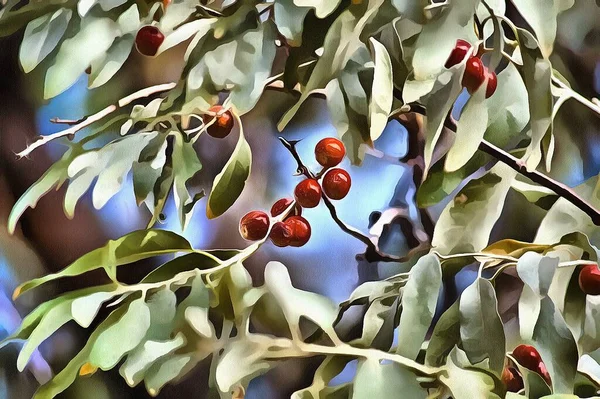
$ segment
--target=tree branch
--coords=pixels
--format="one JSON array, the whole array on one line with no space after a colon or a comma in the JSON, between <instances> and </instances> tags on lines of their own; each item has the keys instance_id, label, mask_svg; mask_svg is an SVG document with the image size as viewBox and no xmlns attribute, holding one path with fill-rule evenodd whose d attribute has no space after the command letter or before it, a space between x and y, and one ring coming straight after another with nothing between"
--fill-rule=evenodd
<instances>
[{"instance_id":1,"label":"tree branch","mask_svg":"<svg viewBox=\"0 0 600 399\"><path fill-rule=\"evenodd\" d=\"M569 187L566 185L536 170L529 172L519 159L491 143L483 139L478 148L481 151L486 153L536 183L553 191L558 195L570 202L589 216L595 225L600 225L600 211L593 206ZM454 120L450 116L445 123L446 128L455 133L457 128ZM423 106L416 104L411 104L411 111L424 115L426 115L426 111Z\"/></svg>"},{"instance_id":2,"label":"tree branch","mask_svg":"<svg viewBox=\"0 0 600 399\"><path fill-rule=\"evenodd\" d=\"M73 137L79 131L102 119L118 109L124 107L132 102L142 98L148 97L155 94L170 90L176 86L176 83L168 83L145 88L123 98L117 102L92 115L80 119L76 121L68 121L54 118L53 122L60 123L72 124L73 126L69 128L53 134L42 136L22 151L16 154L20 158L28 156L36 149L46 144L51 141L64 137Z\"/></svg>"},{"instance_id":3,"label":"tree branch","mask_svg":"<svg viewBox=\"0 0 600 399\"><path fill-rule=\"evenodd\" d=\"M367 248L363 256L369 262L404 262L408 261L416 255L425 252L429 250L429 246L425 244L416 247L408 251L407 255L400 257L383 253L379 249L372 239L355 228L348 225L339 218L337 211L334 205L326 195L322 193L322 199L329 211L332 218L340 228L344 232L365 244ZM315 174L306 167L302 161L295 147L298 141L289 141L282 137L278 137L280 141L291 154L297 162L297 172L309 178L315 178Z\"/></svg>"}]
</instances>

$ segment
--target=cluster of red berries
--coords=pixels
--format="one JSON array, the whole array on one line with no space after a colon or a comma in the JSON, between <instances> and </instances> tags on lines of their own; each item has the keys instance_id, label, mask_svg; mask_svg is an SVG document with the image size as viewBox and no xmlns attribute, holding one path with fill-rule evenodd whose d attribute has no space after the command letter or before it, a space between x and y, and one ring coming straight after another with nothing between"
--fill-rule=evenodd
<instances>
[{"instance_id":1,"label":"cluster of red berries","mask_svg":"<svg viewBox=\"0 0 600 399\"><path fill-rule=\"evenodd\" d=\"M309 222L301 216L302 208L314 208L319 204L323 192L329 199L338 200L344 198L349 192L351 185L350 175L343 169L335 168L343 159L345 155L345 148L342 142L335 138L324 138L315 146L315 155L317 160L326 172L323 177L322 188L318 181L321 173L315 178L308 178L302 181L296 186L294 194L296 203L289 215L282 221L274 224L270 232L269 237L274 244L279 247L293 246L298 247L305 245L310 238L311 230ZM264 239L269 231L270 219L264 211L251 211L240 220L240 232L243 238L254 241ZM283 198L274 203L271 209L271 218L280 215L291 206L294 200L287 198Z\"/></svg>"},{"instance_id":2,"label":"cluster of red berries","mask_svg":"<svg viewBox=\"0 0 600 399\"><path fill-rule=\"evenodd\" d=\"M230 110L224 108L220 105L215 105L208 109L209 113L203 115L203 121L205 125L211 123L214 117L214 122L207 127L206 131L212 137L221 139L227 137L232 130L234 125L234 117Z\"/></svg>"},{"instance_id":3,"label":"cluster of red berries","mask_svg":"<svg viewBox=\"0 0 600 399\"><path fill-rule=\"evenodd\" d=\"M513 358L522 366L540 375L549 386L551 386L551 379L548 371L542 359L540 354L534 346L521 344L515 348L512 353ZM522 377L515 365L508 364L504 369L501 378L507 389L507 391L514 392L520 391L524 386Z\"/></svg>"},{"instance_id":4,"label":"cluster of red berries","mask_svg":"<svg viewBox=\"0 0 600 399\"><path fill-rule=\"evenodd\" d=\"M480 86L487 80L486 94L486 98L491 97L497 89L497 76L495 72L488 69L477 55L469 57L467 61L465 71L463 77L462 84L467 90L471 94L475 93ZM462 62L472 47L470 43L464 40L459 39L446 62L445 67L450 68Z\"/></svg>"}]
</instances>

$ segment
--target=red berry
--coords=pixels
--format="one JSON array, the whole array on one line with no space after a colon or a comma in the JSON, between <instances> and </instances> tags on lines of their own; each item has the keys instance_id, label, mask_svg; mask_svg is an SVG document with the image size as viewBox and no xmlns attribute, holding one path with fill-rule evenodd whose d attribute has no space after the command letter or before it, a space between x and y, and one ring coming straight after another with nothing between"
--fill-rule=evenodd
<instances>
[{"instance_id":1,"label":"red berry","mask_svg":"<svg viewBox=\"0 0 600 399\"><path fill-rule=\"evenodd\" d=\"M311 228L309 222L304 218L300 216L293 216L288 218L284 223L290 227L292 233L289 245L295 247L300 247L304 245L309 241L311 234Z\"/></svg>"},{"instance_id":2,"label":"red berry","mask_svg":"<svg viewBox=\"0 0 600 399\"><path fill-rule=\"evenodd\" d=\"M274 203L271 209L271 217L275 217L281 214L291 205L294 200L290 198L282 198ZM302 207L296 204L288 216L300 216L302 212Z\"/></svg>"},{"instance_id":3,"label":"red berry","mask_svg":"<svg viewBox=\"0 0 600 399\"><path fill-rule=\"evenodd\" d=\"M274 244L279 247L284 247L289 245L293 235L292 227L284 222L278 222L273 225L269 237Z\"/></svg>"},{"instance_id":4,"label":"red berry","mask_svg":"<svg viewBox=\"0 0 600 399\"><path fill-rule=\"evenodd\" d=\"M296 187L294 192L296 200L301 207L308 208L312 208L316 207L319 203L321 198L321 187L318 182L314 179L305 179L299 183Z\"/></svg>"},{"instance_id":5,"label":"red berry","mask_svg":"<svg viewBox=\"0 0 600 399\"><path fill-rule=\"evenodd\" d=\"M251 211L242 217L240 224L240 233L244 239L254 241L260 240L264 238L267 234L270 222L269 217L265 212L259 211Z\"/></svg>"},{"instance_id":6,"label":"red berry","mask_svg":"<svg viewBox=\"0 0 600 399\"><path fill-rule=\"evenodd\" d=\"M465 70L462 81L462 85L466 88L470 94L473 94L481 85L485 80L485 68L480 58L474 57L470 57L467 61Z\"/></svg>"},{"instance_id":7,"label":"red berry","mask_svg":"<svg viewBox=\"0 0 600 399\"><path fill-rule=\"evenodd\" d=\"M143 26L138 32L136 36L135 42L137 48L140 53L146 56L155 56L160 46L163 42L165 38L164 34L155 26Z\"/></svg>"},{"instance_id":8,"label":"red berry","mask_svg":"<svg viewBox=\"0 0 600 399\"><path fill-rule=\"evenodd\" d=\"M579 276L579 285L581 289L585 294L590 295L600 295L600 270L597 265L585 265L581 270Z\"/></svg>"},{"instance_id":9,"label":"red berry","mask_svg":"<svg viewBox=\"0 0 600 399\"><path fill-rule=\"evenodd\" d=\"M506 387L508 392L517 392L523 389L524 385L523 380L521 376L515 368L509 367L505 367L502 374L501 378Z\"/></svg>"},{"instance_id":10,"label":"red berry","mask_svg":"<svg viewBox=\"0 0 600 399\"><path fill-rule=\"evenodd\" d=\"M345 148L343 144L339 139L335 138L324 138L318 142L315 148L315 155L318 163L327 168L336 166L342 161L345 155Z\"/></svg>"},{"instance_id":11,"label":"red berry","mask_svg":"<svg viewBox=\"0 0 600 399\"><path fill-rule=\"evenodd\" d=\"M214 122L207 128L207 133L214 138L218 138L222 139L229 135L233 128L234 124L234 118L230 110L224 110L221 105L215 105L209 108L209 114L203 114L203 122L206 124L210 123L215 118Z\"/></svg>"},{"instance_id":12,"label":"red berry","mask_svg":"<svg viewBox=\"0 0 600 399\"><path fill-rule=\"evenodd\" d=\"M351 185L351 179L349 174L344 170L339 168L335 168L328 171L325 175L323 179L323 189L326 195L330 198L334 200L338 200L344 198L348 193L350 189Z\"/></svg>"},{"instance_id":13,"label":"red berry","mask_svg":"<svg viewBox=\"0 0 600 399\"><path fill-rule=\"evenodd\" d=\"M471 44L464 40L458 39L455 46L446 62L445 67L450 68L462 62L471 48Z\"/></svg>"},{"instance_id":14,"label":"red berry","mask_svg":"<svg viewBox=\"0 0 600 399\"><path fill-rule=\"evenodd\" d=\"M539 353L536 348L530 345L525 345L523 344L518 346L513 350L512 354L515 360L522 366L541 375L548 384L551 385L551 381L550 376L544 363Z\"/></svg>"},{"instance_id":15,"label":"red berry","mask_svg":"<svg viewBox=\"0 0 600 399\"><path fill-rule=\"evenodd\" d=\"M486 96L487 99L492 96L495 92L497 88L498 81L497 80L497 76L495 72L491 71L490 72L488 68L485 68L486 75L487 79Z\"/></svg>"}]
</instances>

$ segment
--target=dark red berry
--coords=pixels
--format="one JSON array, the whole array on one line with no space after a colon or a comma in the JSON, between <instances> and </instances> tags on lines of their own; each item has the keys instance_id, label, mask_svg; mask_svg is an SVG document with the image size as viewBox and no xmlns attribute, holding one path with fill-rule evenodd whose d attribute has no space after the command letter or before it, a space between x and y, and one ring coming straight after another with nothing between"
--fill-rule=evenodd
<instances>
[{"instance_id":1,"label":"dark red berry","mask_svg":"<svg viewBox=\"0 0 600 399\"><path fill-rule=\"evenodd\" d=\"M495 92L497 88L498 81L497 80L497 76L495 72L491 71L490 72L488 68L485 68L487 80L486 94L486 98L488 98L492 96Z\"/></svg>"},{"instance_id":2,"label":"dark red berry","mask_svg":"<svg viewBox=\"0 0 600 399\"><path fill-rule=\"evenodd\" d=\"M301 206L305 208L312 208L316 207L319 203L321 198L321 187L318 182L314 179L305 179L299 183L296 187L294 192L297 203Z\"/></svg>"},{"instance_id":3,"label":"dark red berry","mask_svg":"<svg viewBox=\"0 0 600 399\"><path fill-rule=\"evenodd\" d=\"M144 26L137 33L135 42L137 48L140 53L146 56L155 56L160 46L163 42L165 38L164 34L155 26Z\"/></svg>"},{"instance_id":4,"label":"dark red berry","mask_svg":"<svg viewBox=\"0 0 600 399\"><path fill-rule=\"evenodd\" d=\"M509 367L505 367L502 374L501 378L506 387L508 392L517 392L523 389L524 385L523 380L521 376L515 368Z\"/></svg>"},{"instance_id":5,"label":"dark red berry","mask_svg":"<svg viewBox=\"0 0 600 399\"><path fill-rule=\"evenodd\" d=\"M351 179L349 174L344 170L339 168L335 168L328 171L325 175L322 182L324 191L327 196L328 197L334 200L339 200L345 197L348 193L350 189L351 185Z\"/></svg>"},{"instance_id":6,"label":"dark red berry","mask_svg":"<svg viewBox=\"0 0 600 399\"><path fill-rule=\"evenodd\" d=\"M234 124L234 118L230 110L226 110L220 105L215 105L210 108L208 114L203 115L203 120L205 124L209 123L215 118L214 122L207 128L207 133L214 138L218 138L222 139L229 135L233 128Z\"/></svg>"},{"instance_id":7,"label":"dark red berry","mask_svg":"<svg viewBox=\"0 0 600 399\"><path fill-rule=\"evenodd\" d=\"M346 153L345 148L343 144L339 139L335 138L324 138L318 142L315 148L315 155L318 163L327 168L336 166L342 161Z\"/></svg>"},{"instance_id":8,"label":"dark red berry","mask_svg":"<svg viewBox=\"0 0 600 399\"><path fill-rule=\"evenodd\" d=\"M293 235L292 227L284 222L278 222L273 225L269 237L274 244L279 247L284 247L289 245Z\"/></svg>"},{"instance_id":9,"label":"dark red berry","mask_svg":"<svg viewBox=\"0 0 600 399\"><path fill-rule=\"evenodd\" d=\"M88 75L90 75L92 71L91 68L91 66L89 66L85 69L85 73Z\"/></svg>"},{"instance_id":10,"label":"dark red berry","mask_svg":"<svg viewBox=\"0 0 600 399\"><path fill-rule=\"evenodd\" d=\"M281 198L272 205L271 212L271 217L275 217L283 213L287 209L291 206L291 205L294 200L290 198ZM288 216L300 216L302 212L302 209L300 205L296 204L290 212Z\"/></svg>"},{"instance_id":11,"label":"dark red berry","mask_svg":"<svg viewBox=\"0 0 600 399\"><path fill-rule=\"evenodd\" d=\"M522 366L528 369L541 375L548 384L551 385L551 381L550 376L540 354L534 346L528 345L523 344L518 346L513 350L512 354L515 360Z\"/></svg>"},{"instance_id":12,"label":"dark red berry","mask_svg":"<svg viewBox=\"0 0 600 399\"><path fill-rule=\"evenodd\" d=\"M471 44L464 40L458 39L455 46L446 62L445 67L450 68L462 62L471 48Z\"/></svg>"},{"instance_id":13,"label":"dark red berry","mask_svg":"<svg viewBox=\"0 0 600 399\"><path fill-rule=\"evenodd\" d=\"M292 233L289 245L295 247L300 247L304 245L309 241L311 234L311 228L309 222L304 218L300 216L293 216L288 218L284 223L290 227Z\"/></svg>"},{"instance_id":14,"label":"dark red berry","mask_svg":"<svg viewBox=\"0 0 600 399\"><path fill-rule=\"evenodd\" d=\"M585 265L581 270L579 276L579 285L581 289L585 294L590 295L600 295L600 270L597 265Z\"/></svg>"},{"instance_id":15,"label":"dark red berry","mask_svg":"<svg viewBox=\"0 0 600 399\"><path fill-rule=\"evenodd\" d=\"M480 58L474 57L470 57L466 63L466 68L463 77L462 81L462 85L467 89L470 94L473 94L481 85L485 80L485 68Z\"/></svg>"},{"instance_id":16,"label":"dark red berry","mask_svg":"<svg viewBox=\"0 0 600 399\"><path fill-rule=\"evenodd\" d=\"M265 212L259 211L251 211L242 217L240 224L240 233L244 239L254 241L260 240L266 237L269 227L270 222L269 217Z\"/></svg>"}]
</instances>

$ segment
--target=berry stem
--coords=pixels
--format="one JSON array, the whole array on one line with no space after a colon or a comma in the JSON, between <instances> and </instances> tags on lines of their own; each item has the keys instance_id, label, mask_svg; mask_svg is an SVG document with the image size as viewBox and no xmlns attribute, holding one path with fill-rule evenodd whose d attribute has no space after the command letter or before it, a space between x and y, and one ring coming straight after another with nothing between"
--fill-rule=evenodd
<instances>
[{"instance_id":1,"label":"berry stem","mask_svg":"<svg viewBox=\"0 0 600 399\"><path fill-rule=\"evenodd\" d=\"M342 221L338 216L336 208L326 195L322 193L322 199L329 211L332 218L342 231L365 244L367 248L363 256L368 262L405 262L417 255L428 251L430 249L421 246L414 248L408 252L406 256L401 257L383 253L379 249L372 239L355 228ZM295 147L298 141L289 141L282 137L278 137L280 141L291 154L297 162L297 172L309 178L313 179L317 177L302 161Z\"/></svg>"}]
</instances>

